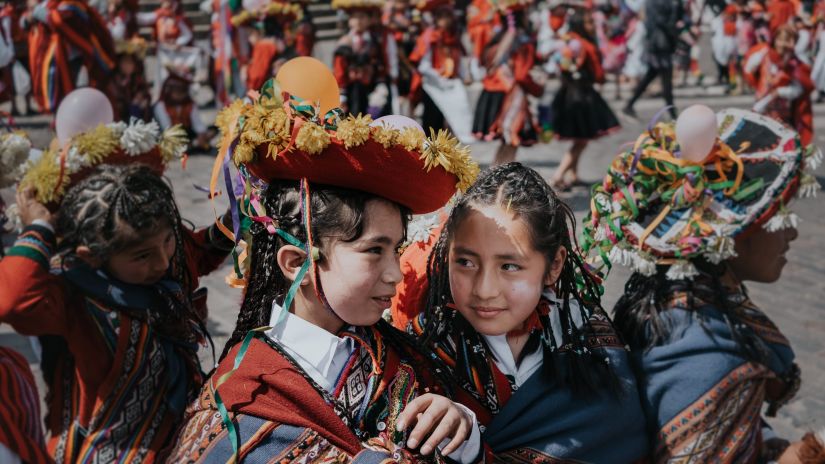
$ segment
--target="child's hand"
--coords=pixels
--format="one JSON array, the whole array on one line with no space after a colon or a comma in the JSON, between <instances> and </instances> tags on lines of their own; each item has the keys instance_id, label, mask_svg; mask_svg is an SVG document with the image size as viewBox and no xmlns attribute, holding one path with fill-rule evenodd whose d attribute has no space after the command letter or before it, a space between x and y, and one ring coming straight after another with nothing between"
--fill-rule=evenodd
<instances>
[{"instance_id":1,"label":"child's hand","mask_svg":"<svg viewBox=\"0 0 825 464\"><path fill-rule=\"evenodd\" d=\"M470 437L474 425L471 417L457 404L442 396L428 393L418 397L408 404L399 416L397 430L401 431L414 424L415 426L410 433L407 442L407 447L411 449L415 448L428 436L427 440L420 447L420 454L429 455L445 439L451 438L451 441L440 451L444 455L449 455Z\"/></svg>"},{"instance_id":2,"label":"child's hand","mask_svg":"<svg viewBox=\"0 0 825 464\"><path fill-rule=\"evenodd\" d=\"M21 220L24 226L30 226L35 220L40 219L46 221L50 224L54 225L54 219L51 213L44 205L36 200L35 195L35 189L32 187L28 187L17 191L16 196L16 202L18 207Z\"/></svg>"}]
</instances>

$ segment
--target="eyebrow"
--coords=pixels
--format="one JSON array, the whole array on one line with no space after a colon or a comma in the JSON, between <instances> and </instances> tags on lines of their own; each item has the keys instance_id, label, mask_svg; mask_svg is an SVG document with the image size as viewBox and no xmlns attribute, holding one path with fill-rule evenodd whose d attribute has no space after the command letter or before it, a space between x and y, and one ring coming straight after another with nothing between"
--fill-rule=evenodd
<instances>
[{"instance_id":1,"label":"eyebrow","mask_svg":"<svg viewBox=\"0 0 825 464\"><path fill-rule=\"evenodd\" d=\"M479 254L469 249L457 245L454 249L455 253L459 254L468 255L475 257L480 257ZM493 257L500 260L521 260L522 258L521 256L512 254L498 254Z\"/></svg>"},{"instance_id":2,"label":"eyebrow","mask_svg":"<svg viewBox=\"0 0 825 464\"><path fill-rule=\"evenodd\" d=\"M390 246L395 245L399 245L403 243L403 239L398 241L397 243L394 243L394 240L387 236L379 236L375 237L369 237L362 239L364 243L373 244L377 244Z\"/></svg>"}]
</instances>

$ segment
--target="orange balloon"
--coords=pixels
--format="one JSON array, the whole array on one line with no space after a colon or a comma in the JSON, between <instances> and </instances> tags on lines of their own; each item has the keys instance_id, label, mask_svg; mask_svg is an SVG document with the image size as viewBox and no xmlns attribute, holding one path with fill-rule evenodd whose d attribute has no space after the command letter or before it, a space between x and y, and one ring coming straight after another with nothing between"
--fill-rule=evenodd
<instances>
[{"instance_id":1,"label":"orange balloon","mask_svg":"<svg viewBox=\"0 0 825 464\"><path fill-rule=\"evenodd\" d=\"M320 114L324 115L331 109L340 107L340 93L337 81L332 72L323 62L311 57L297 57L283 64L277 74L276 79L280 86L281 90L307 101L320 103Z\"/></svg>"}]
</instances>

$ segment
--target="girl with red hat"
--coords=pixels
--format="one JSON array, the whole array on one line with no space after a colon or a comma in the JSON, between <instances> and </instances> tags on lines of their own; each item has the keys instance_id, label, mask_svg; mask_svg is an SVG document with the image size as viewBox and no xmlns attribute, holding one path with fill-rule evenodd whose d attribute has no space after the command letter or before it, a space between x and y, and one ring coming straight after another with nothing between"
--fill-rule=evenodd
<instances>
[{"instance_id":1,"label":"girl with red hat","mask_svg":"<svg viewBox=\"0 0 825 464\"><path fill-rule=\"evenodd\" d=\"M234 212L249 219L226 234L245 241L231 281L246 288L235 329L222 355L222 360L189 411L170 461L200 462L254 461L279 456L289 461L382 462L422 462L443 455L463 463L475 462L480 451L479 432L472 413L441 395L448 393L439 371L430 368L427 359L404 334L392 328L382 317L401 277L397 252L404 239L407 215L429 213L443 206L459 187L468 186L478 169L466 150L444 131L429 140L416 126L400 130L384 125L372 125L370 116L341 116L341 110L321 107L321 101L305 100L280 89L297 61L285 63L277 81L269 81L252 103L236 102L218 116L224 137L215 172L231 160L240 166L241 198L231 199ZM235 183L227 167L227 182Z\"/></svg>"}]
</instances>

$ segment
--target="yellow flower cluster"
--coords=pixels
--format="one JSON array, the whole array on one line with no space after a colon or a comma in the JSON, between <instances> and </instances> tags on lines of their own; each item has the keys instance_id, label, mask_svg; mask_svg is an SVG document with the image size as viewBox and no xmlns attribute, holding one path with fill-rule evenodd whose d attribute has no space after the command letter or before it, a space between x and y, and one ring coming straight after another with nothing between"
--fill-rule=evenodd
<instances>
[{"instance_id":1,"label":"yellow flower cluster","mask_svg":"<svg viewBox=\"0 0 825 464\"><path fill-rule=\"evenodd\" d=\"M330 135L320 126L312 122L308 121L303 123L296 136L295 145L301 150L313 155L319 154L329 145L330 139Z\"/></svg>"},{"instance_id":2,"label":"yellow flower cluster","mask_svg":"<svg viewBox=\"0 0 825 464\"><path fill-rule=\"evenodd\" d=\"M240 26L263 16L287 16L293 19L297 22L303 20L303 11L300 4L296 3L291 3L278 0L270 2L266 7L258 11L243 10L231 18L230 21L233 26Z\"/></svg>"},{"instance_id":3,"label":"yellow flower cluster","mask_svg":"<svg viewBox=\"0 0 825 464\"><path fill-rule=\"evenodd\" d=\"M36 190L36 200L41 203L47 204L57 200L62 197L65 192L65 181L59 184L60 172L60 162L55 151L49 150L43 152L39 160L35 163L30 162L26 169L26 173L20 183L20 188L34 187Z\"/></svg>"},{"instance_id":4,"label":"yellow flower cluster","mask_svg":"<svg viewBox=\"0 0 825 464\"><path fill-rule=\"evenodd\" d=\"M351 10L354 9L382 9L385 4L385 0L332 0L331 5L333 9Z\"/></svg>"},{"instance_id":5,"label":"yellow flower cluster","mask_svg":"<svg viewBox=\"0 0 825 464\"><path fill-rule=\"evenodd\" d=\"M333 140L339 141L348 149L362 145L371 139L388 149L395 145L401 145L405 150L420 153L427 171L439 166L458 177L457 188L463 191L469 187L478 175L479 168L470 155L470 147L463 146L447 130L432 131L429 139L418 128L408 127L399 130L384 126L371 127L372 119L369 115L347 116L338 122L336 129L328 130L315 122L304 120L295 135L294 146L298 149L313 155L321 154ZM267 143L269 156L280 153L289 146L294 126L286 112L280 99L273 98L266 102L260 101L251 105L237 102L225 109L219 114L216 122L224 135L224 144L236 140L234 159L236 164L255 162L258 147ZM227 147L220 147L222 152Z\"/></svg>"},{"instance_id":6,"label":"yellow flower cluster","mask_svg":"<svg viewBox=\"0 0 825 464\"><path fill-rule=\"evenodd\" d=\"M457 139L444 129L439 129L437 134L431 129L431 136L424 144L421 157L428 171L437 166L441 166L448 172L455 174L460 179L456 187L463 192L474 182L479 172L479 168L470 155L469 147L460 145Z\"/></svg>"},{"instance_id":7,"label":"yellow flower cluster","mask_svg":"<svg viewBox=\"0 0 825 464\"><path fill-rule=\"evenodd\" d=\"M98 125L97 127L87 132L78 135L72 138L71 145L77 150L78 154L84 157L86 161L85 165L92 165L97 164L107 157L120 147L120 142L116 133L109 127L105 125Z\"/></svg>"},{"instance_id":8,"label":"yellow flower cluster","mask_svg":"<svg viewBox=\"0 0 825 464\"><path fill-rule=\"evenodd\" d=\"M370 123L372 123L372 119L370 115L362 116L364 115L354 116L350 115L345 119L339 122L336 131L336 137L343 142L345 147L349 149L356 146L360 146L369 139L371 132Z\"/></svg>"}]
</instances>

